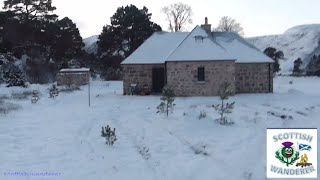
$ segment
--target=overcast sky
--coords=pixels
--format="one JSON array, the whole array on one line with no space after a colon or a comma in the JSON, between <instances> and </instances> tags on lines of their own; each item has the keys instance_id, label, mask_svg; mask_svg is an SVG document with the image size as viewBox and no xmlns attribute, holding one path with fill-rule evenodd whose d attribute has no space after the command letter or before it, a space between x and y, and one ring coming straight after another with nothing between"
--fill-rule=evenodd
<instances>
[{"instance_id":1,"label":"overcast sky","mask_svg":"<svg viewBox=\"0 0 320 180\"><path fill-rule=\"evenodd\" d=\"M55 12L61 18L67 16L73 20L77 25L83 38L101 33L103 26L110 23L110 18L116 11L117 7L133 4L140 8L146 6L152 14L152 21L160 25L165 30L167 30L167 23L165 19L165 15L161 13L161 7L177 2L181 2L190 5L194 13L193 18L193 24L189 28L190 31L195 25L200 25L204 23L204 18L208 17L210 23L215 27L222 16L229 16L241 23L247 37L282 33L289 28L298 25L305 24L320 23L320 15L319 11L320 5L320 0L185 0L181 1L171 0L52 0L57 9ZM0 0L2 8L4 0Z\"/></svg>"}]
</instances>

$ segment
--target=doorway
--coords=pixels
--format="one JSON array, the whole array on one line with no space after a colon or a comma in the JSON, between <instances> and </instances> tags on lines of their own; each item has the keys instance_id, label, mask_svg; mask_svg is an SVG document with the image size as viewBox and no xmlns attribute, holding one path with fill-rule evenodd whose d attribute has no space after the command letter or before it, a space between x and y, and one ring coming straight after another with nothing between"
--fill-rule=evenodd
<instances>
[{"instance_id":1,"label":"doorway","mask_svg":"<svg viewBox=\"0 0 320 180\"><path fill-rule=\"evenodd\" d=\"M154 93L161 93L163 88L165 84L165 72L164 68L153 68L152 71L152 88Z\"/></svg>"}]
</instances>

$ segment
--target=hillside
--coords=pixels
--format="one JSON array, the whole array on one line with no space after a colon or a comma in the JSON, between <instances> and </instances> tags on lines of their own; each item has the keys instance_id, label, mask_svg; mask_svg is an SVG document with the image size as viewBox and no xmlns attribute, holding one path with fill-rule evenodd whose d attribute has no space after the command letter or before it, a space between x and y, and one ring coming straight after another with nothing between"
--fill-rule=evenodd
<instances>
[{"instance_id":1,"label":"hillside","mask_svg":"<svg viewBox=\"0 0 320 180\"><path fill-rule=\"evenodd\" d=\"M96 54L97 52L97 45L96 43L98 40L99 35L96 35L83 39L83 41L85 45L84 50L89 53L93 53Z\"/></svg>"},{"instance_id":2,"label":"hillside","mask_svg":"<svg viewBox=\"0 0 320 180\"><path fill-rule=\"evenodd\" d=\"M247 38L248 42L249 42L258 48L262 51L270 46L283 51L286 59L280 62L281 66L282 72L291 72L293 67L293 61L300 57L303 61L303 67L307 66L309 62L311 57L315 54L320 54L320 24L312 24L308 25L302 25L291 28L286 31L282 34Z\"/></svg>"}]
</instances>

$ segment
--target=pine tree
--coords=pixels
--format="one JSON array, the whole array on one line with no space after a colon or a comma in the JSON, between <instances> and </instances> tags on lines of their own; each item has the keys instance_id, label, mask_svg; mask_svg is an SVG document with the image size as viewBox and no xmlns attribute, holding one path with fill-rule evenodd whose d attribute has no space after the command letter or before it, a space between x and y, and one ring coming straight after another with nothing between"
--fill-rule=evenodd
<instances>
[{"instance_id":1,"label":"pine tree","mask_svg":"<svg viewBox=\"0 0 320 180\"><path fill-rule=\"evenodd\" d=\"M111 64L116 68L120 65L121 61L127 57L135 50L148 38L156 31L160 31L162 30L160 26L150 21L152 13L148 13L148 8L144 7L140 9L133 5L122 7L118 8L115 14L111 18L111 25L107 25L103 27L103 30L99 37L98 43L98 56L104 61L110 63L110 59L112 60ZM110 67L110 64L109 64L104 65Z\"/></svg>"},{"instance_id":2,"label":"pine tree","mask_svg":"<svg viewBox=\"0 0 320 180\"><path fill-rule=\"evenodd\" d=\"M310 60L310 61L306 68L306 75L313 75L320 76L320 54L319 56L315 54L314 54Z\"/></svg>"},{"instance_id":3,"label":"pine tree","mask_svg":"<svg viewBox=\"0 0 320 180\"><path fill-rule=\"evenodd\" d=\"M169 112L173 112L174 106L177 104L174 104L175 96L173 90L166 86L165 86L162 91L162 97L159 99L162 101L157 107L158 111L157 113L161 112L162 113L166 113L167 117L169 113Z\"/></svg>"},{"instance_id":4,"label":"pine tree","mask_svg":"<svg viewBox=\"0 0 320 180\"><path fill-rule=\"evenodd\" d=\"M28 56L26 63L26 73L29 81L33 83L49 83L53 81L58 70L69 67L69 62L73 59L73 65L76 60L76 64L80 64L84 54L83 49L84 45L78 29L75 24L68 17L58 20L58 16L54 14L55 8L52 4L52 0L4 0L4 12L0 12L0 53L12 52L15 57L19 58L24 54Z\"/></svg>"},{"instance_id":5,"label":"pine tree","mask_svg":"<svg viewBox=\"0 0 320 180\"><path fill-rule=\"evenodd\" d=\"M300 75L300 74L302 71L300 67L302 65L302 61L301 58L299 58L294 61L293 75Z\"/></svg>"},{"instance_id":6,"label":"pine tree","mask_svg":"<svg viewBox=\"0 0 320 180\"><path fill-rule=\"evenodd\" d=\"M107 127L102 127L101 136L106 138L106 143L107 145L111 145L112 146L117 139L115 132L116 129L114 127L113 131L108 124Z\"/></svg>"},{"instance_id":7,"label":"pine tree","mask_svg":"<svg viewBox=\"0 0 320 180\"><path fill-rule=\"evenodd\" d=\"M5 53L12 52L13 49L16 44L17 44L23 39L22 30L26 30L24 29L23 29L19 20L15 18L15 16L14 12L10 11L0 11L0 53Z\"/></svg>"},{"instance_id":8,"label":"pine tree","mask_svg":"<svg viewBox=\"0 0 320 180\"><path fill-rule=\"evenodd\" d=\"M221 100L221 104L213 105L213 107L220 115L220 117L218 119L220 123L220 124L224 125L228 124L232 124L232 123L228 121L227 116L226 118L225 114L230 114L234 108L234 106L235 102L229 103L225 103L225 101L229 99L230 96L234 94L234 93L230 88L231 84L229 82L225 82L221 84L219 90L219 95Z\"/></svg>"},{"instance_id":9,"label":"pine tree","mask_svg":"<svg viewBox=\"0 0 320 180\"><path fill-rule=\"evenodd\" d=\"M84 45L82 38L80 35L78 28L77 28L75 23L74 23L67 17L65 17L55 23L57 30L55 37L53 38L53 42L51 52L51 58L55 59L55 62L58 62L58 69L64 68L68 68L68 61L72 60L73 59L80 58L82 54ZM63 67L64 64L67 67Z\"/></svg>"},{"instance_id":10,"label":"pine tree","mask_svg":"<svg viewBox=\"0 0 320 180\"><path fill-rule=\"evenodd\" d=\"M16 86L27 87L26 80L26 79L23 73L19 68L14 65L10 63L6 64L4 64L3 71L3 78L7 85L7 87Z\"/></svg>"},{"instance_id":11,"label":"pine tree","mask_svg":"<svg viewBox=\"0 0 320 180\"><path fill-rule=\"evenodd\" d=\"M275 73L280 71L281 69L280 70L280 65L279 61L280 59L284 59L284 54L283 52L279 50L277 52L276 48L270 47L269 47L264 50L264 52L265 54L274 60L273 70Z\"/></svg>"},{"instance_id":12,"label":"pine tree","mask_svg":"<svg viewBox=\"0 0 320 180\"><path fill-rule=\"evenodd\" d=\"M42 19L53 20L57 18L57 15L50 13L57 9L55 8L57 7L52 6L52 0L5 0L4 3L4 7L3 9L12 11L16 14L20 21L22 21L26 23L33 20L37 19L38 20Z\"/></svg>"}]
</instances>

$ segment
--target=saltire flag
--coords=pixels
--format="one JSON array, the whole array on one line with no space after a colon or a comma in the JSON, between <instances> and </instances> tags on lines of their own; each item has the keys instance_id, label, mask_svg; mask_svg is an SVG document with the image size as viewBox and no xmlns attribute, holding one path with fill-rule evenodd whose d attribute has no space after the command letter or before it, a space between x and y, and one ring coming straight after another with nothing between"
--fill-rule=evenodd
<instances>
[{"instance_id":1,"label":"saltire flag","mask_svg":"<svg viewBox=\"0 0 320 180\"><path fill-rule=\"evenodd\" d=\"M310 145L303 144L299 144L299 151L301 151L306 150L311 151L311 149L312 149Z\"/></svg>"}]
</instances>

